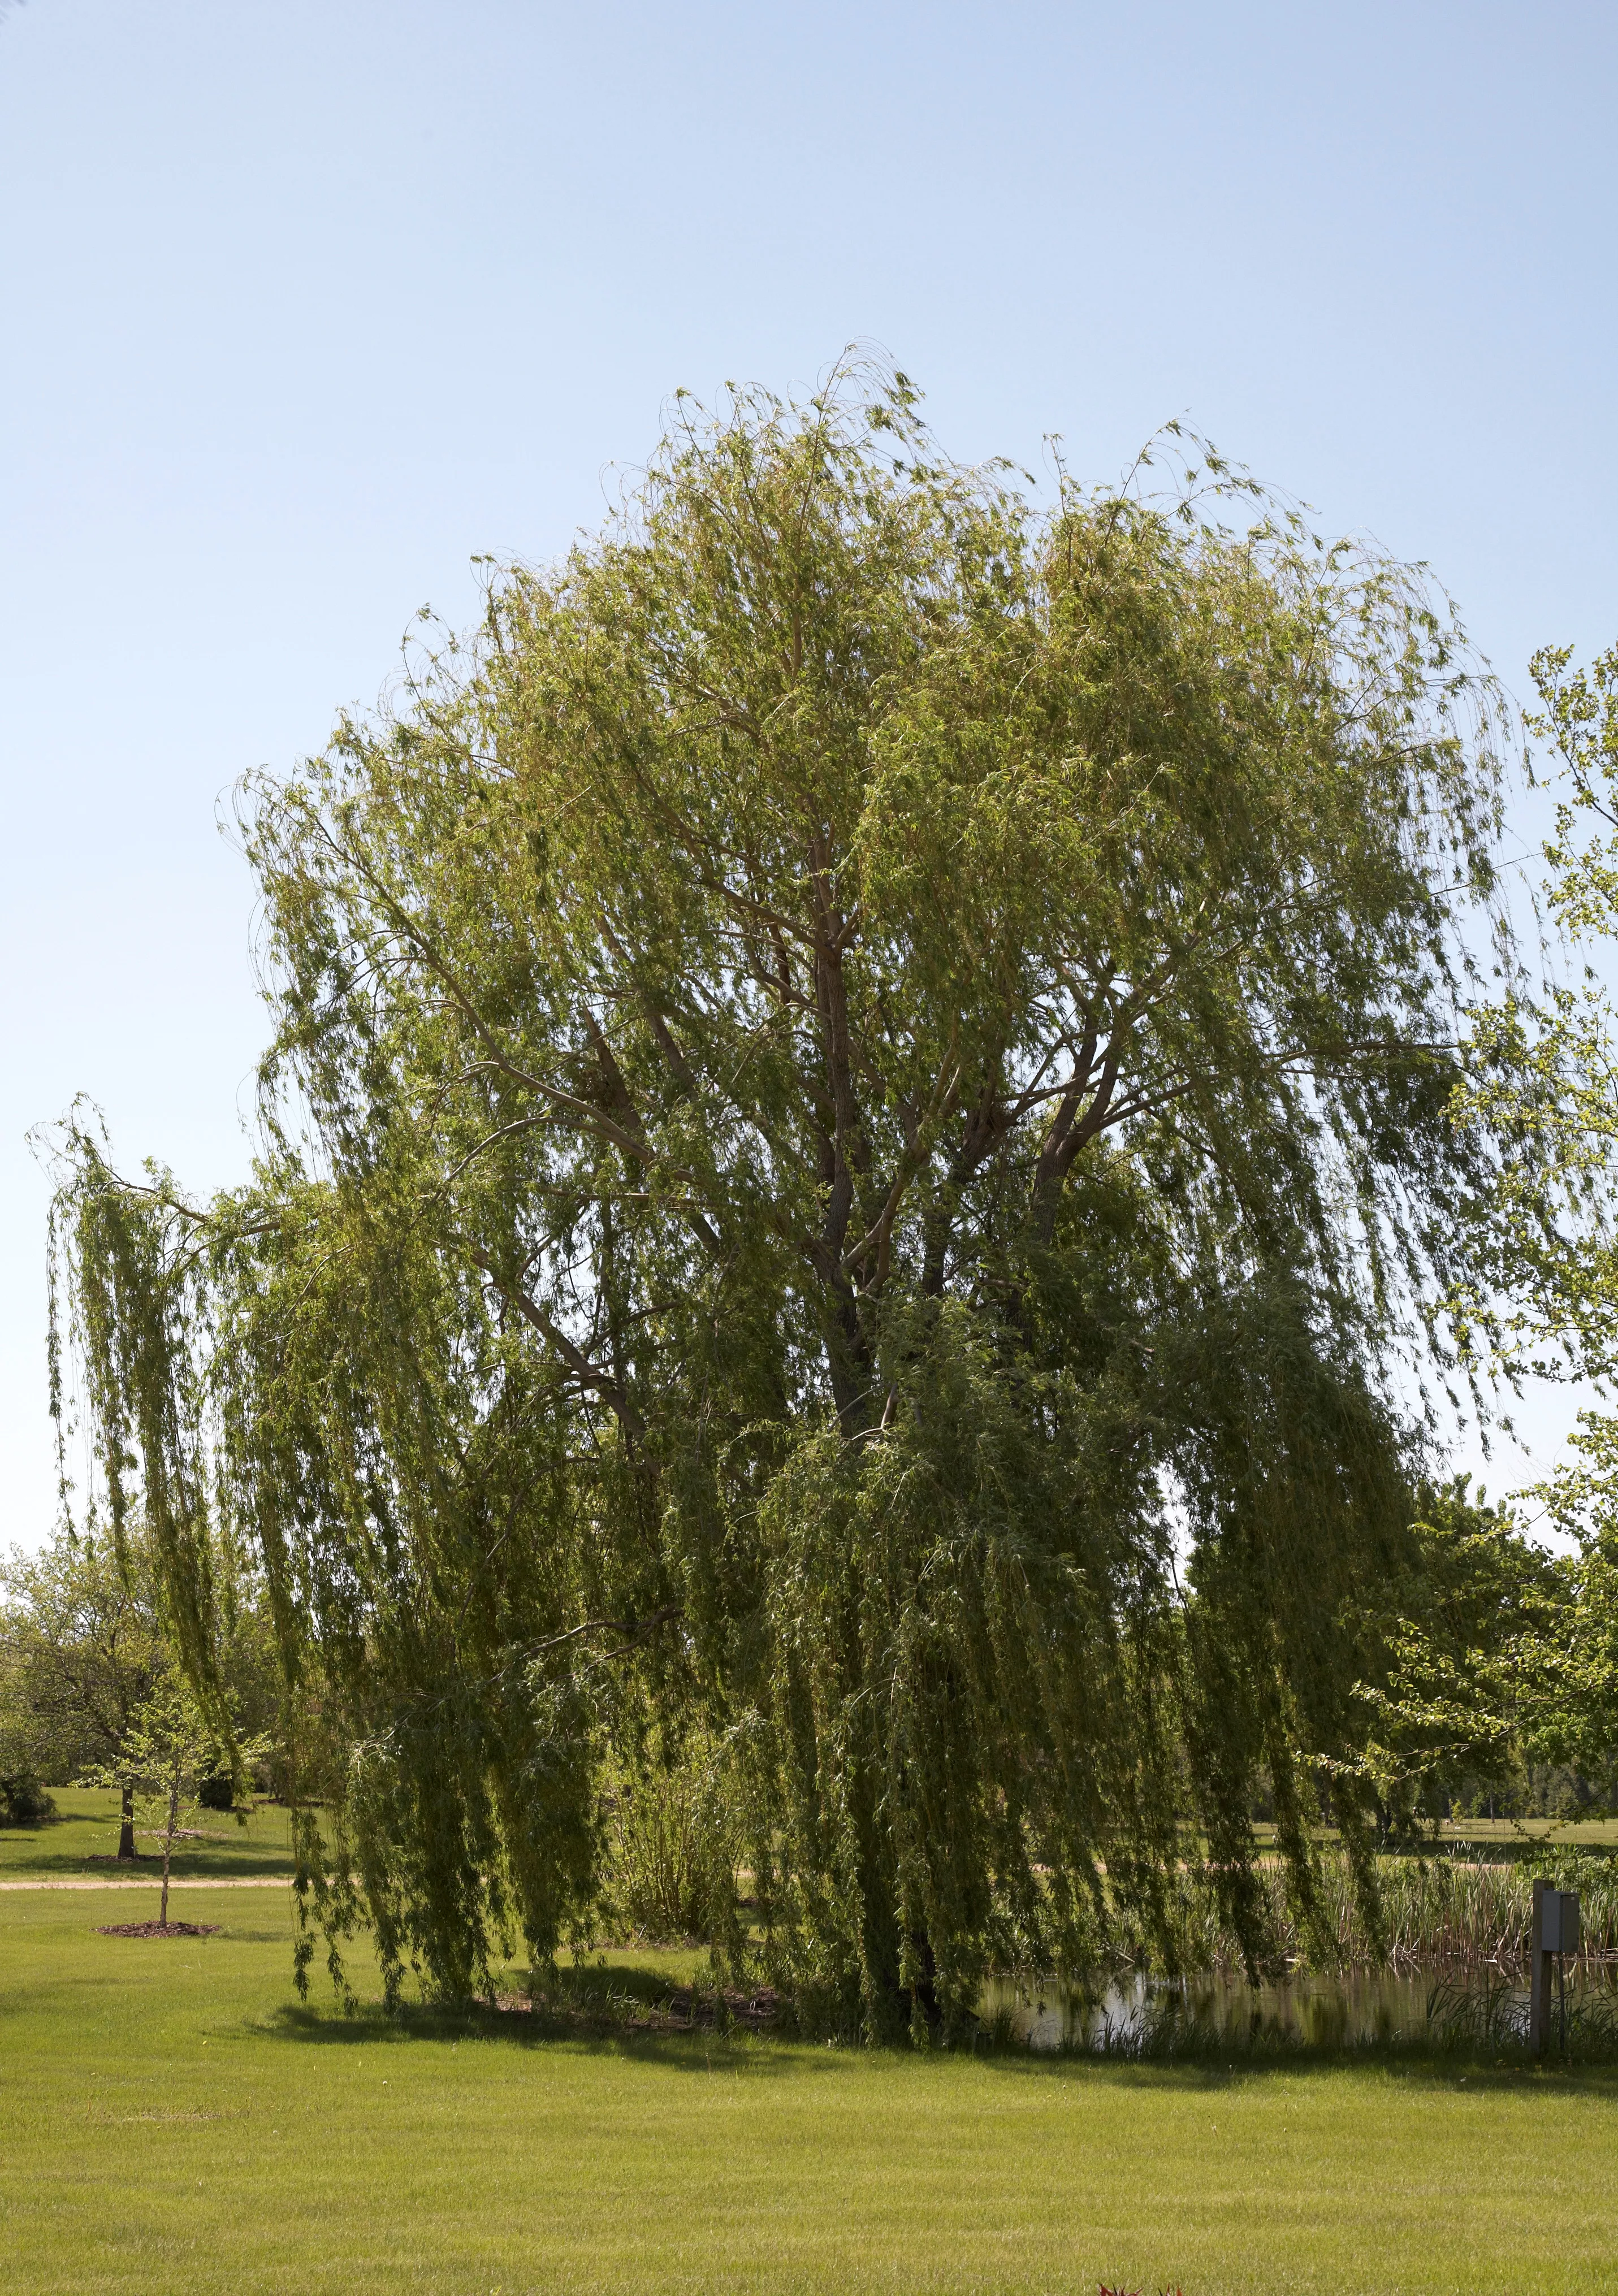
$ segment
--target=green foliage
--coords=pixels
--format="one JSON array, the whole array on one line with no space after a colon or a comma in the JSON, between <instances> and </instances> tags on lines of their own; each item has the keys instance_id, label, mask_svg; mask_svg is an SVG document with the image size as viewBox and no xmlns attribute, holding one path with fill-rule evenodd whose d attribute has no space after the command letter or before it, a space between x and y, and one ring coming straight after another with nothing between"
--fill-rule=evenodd
<instances>
[{"instance_id":1,"label":"green foliage","mask_svg":"<svg viewBox=\"0 0 1618 2296\"><path fill-rule=\"evenodd\" d=\"M1351 1968L1417 1967L1447 1961L1518 1964L1530 1950L1532 1879L1539 1874L1580 1893L1585 1951L1606 1961L1618 1952L1618 1857L1542 1843L1527 1855L1489 1861L1460 1849L1377 1858L1375 1920L1368 1919L1351 1860L1330 1849L1320 1855L1310 1921L1301 1920L1282 1871L1272 1866L1261 1873L1272 1974L1297 1965L1329 1973ZM1243 1941L1222 1915L1211 1879L1187 1866L1182 1875L1176 1906L1182 1964L1188 1971L1239 1969L1244 1958Z\"/></svg>"},{"instance_id":2,"label":"green foliage","mask_svg":"<svg viewBox=\"0 0 1618 2296\"><path fill-rule=\"evenodd\" d=\"M186 1683L175 1669L166 1669L136 1714L120 1751L116 1771L86 1773L85 1784L117 1785L124 1775L134 1779L140 1803L150 1812L164 1811L176 1793L192 1802L203 1778L214 1775L225 1749Z\"/></svg>"},{"instance_id":3,"label":"green foliage","mask_svg":"<svg viewBox=\"0 0 1618 2296\"><path fill-rule=\"evenodd\" d=\"M772 1965L815 1980L873 2027L949 2025L1009 1945L1068 1957L1121 1930L1173 1961L1169 1900L1187 1825L1210 1840L1221 1901L1250 1953L1265 1942L1247 1810L1264 1768L1299 1908L1311 1903L1309 1824L1325 1798L1367 1862L1367 1798L1351 1764L1372 1590L1404 1559L1416 1453L1384 1384L1387 1352L1454 1286L1482 1139L1452 1115L1463 914L1488 893L1497 797L1491 698L1417 576L1312 537L1213 459L1168 496L1063 488L1042 518L1006 481L941 460L903 379L846 372L806 407L750 392L713 419L686 409L621 519L552 570L494 573L482 630L412 657L398 702L284 782L249 784L241 818L262 896L276 1032L263 1070L264 1156L250 1189L196 1206L162 1172L121 1182L86 1121L69 1128L55 1234L115 1523L144 1505L193 1680L216 1695L207 1620L216 1534L261 1554L301 1732L335 1748L333 1877L308 1849L304 1902L332 1948L368 1920L393 1988L411 1962L449 1993L474 1990L513 1923L543 1963L593 1901L599 1784L657 1731L722 1736Z\"/></svg>"},{"instance_id":4,"label":"green foliage","mask_svg":"<svg viewBox=\"0 0 1618 2296\"><path fill-rule=\"evenodd\" d=\"M1424 1494L1423 1517L1414 1524L1407 1567L1383 1589L1384 1657L1378 1680L1367 1689L1374 1711L1362 1760L1373 1785L1384 1833L1410 1833L1441 1814L1466 1784L1482 1776L1505 1781L1520 1759L1522 1749L1542 1743L1548 1718L1563 1696L1554 1658L1570 1607L1569 1570L1517 1531L1508 1515L1470 1496L1466 1477Z\"/></svg>"},{"instance_id":5,"label":"green foliage","mask_svg":"<svg viewBox=\"0 0 1618 2296\"><path fill-rule=\"evenodd\" d=\"M35 1775L26 1770L12 1769L0 1773L0 1825L31 1825L48 1819L55 1813L54 1800Z\"/></svg>"}]
</instances>

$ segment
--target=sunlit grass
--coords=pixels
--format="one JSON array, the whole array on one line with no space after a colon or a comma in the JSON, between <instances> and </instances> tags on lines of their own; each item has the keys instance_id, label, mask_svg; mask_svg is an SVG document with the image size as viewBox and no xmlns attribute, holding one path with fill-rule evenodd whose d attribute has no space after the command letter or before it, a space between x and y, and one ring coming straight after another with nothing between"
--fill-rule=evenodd
<instances>
[{"instance_id":1,"label":"sunlit grass","mask_svg":"<svg viewBox=\"0 0 1618 2296\"><path fill-rule=\"evenodd\" d=\"M1578 1847L1618 1847L1618 1817L1573 1818L1538 1816L1520 1818L1480 1816L1441 1821L1431 1839L1432 1844L1451 1847L1472 1843L1491 1848L1527 1849L1541 1842ZM1265 1848L1274 1845L1276 1826L1266 1820L1254 1823L1254 1836ZM1319 1839L1334 1843L1340 1839L1334 1828L1322 1828Z\"/></svg>"},{"instance_id":2,"label":"sunlit grass","mask_svg":"<svg viewBox=\"0 0 1618 2296\"><path fill-rule=\"evenodd\" d=\"M538 2290L1077 2290L1180 2284L1187 2296L1240 2291L1581 2291L1618 2288L1618 2079L1369 2062L1238 2070L911 2056L697 2035L547 2035L528 2020L417 2013L397 2022L292 1999L285 1897L270 1890L189 1893L185 1917L221 1924L201 1942L100 1938L95 1923L127 1917L128 1893L13 1892L0 1899L0 2249L8 2292L467 2292ZM610 1955L612 1981L647 1991L695 1972L699 1956Z\"/></svg>"},{"instance_id":3,"label":"sunlit grass","mask_svg":"<svg viewBox=\"0 0 1618 2296\"><path fill-rule=\"evenodd\" d=\"M0 1827L0 1880L32 1875L97 1877L116 1855L119 1835L118 1795L101 1789L59 1787L51 1790L58 1815L32 1826ZM259 1801L242 1827L229 1813L201 1809L188 1821L202 1839L185 1839L176 1844L171 1871L177 1877L291 1874L291 1817L286 1808ZM159 1852L157 1839L137 1834L136 1849L146 1855Z\"/></svg>"}]
</instances>

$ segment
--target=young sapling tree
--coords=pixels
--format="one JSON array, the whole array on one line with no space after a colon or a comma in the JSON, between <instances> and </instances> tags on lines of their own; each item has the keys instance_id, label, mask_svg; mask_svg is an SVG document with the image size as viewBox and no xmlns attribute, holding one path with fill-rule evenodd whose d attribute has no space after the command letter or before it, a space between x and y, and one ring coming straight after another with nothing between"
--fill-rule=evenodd
<instances>
[{"instance_id":1,"label":"young sapling tree","mask_svg":"<svg viewBox=\"0 0 1618 2296\"><path fill-rule=\"evenodd\" d=\"M137 1808L160 1838L162 1863L160 1930L168 1932L171 1861L175 1842L199 1806L201 1783L232 1764L231 1752L218 1726L203 1710L188 1684L173 1667L165 1671L137 1714L119 1756L120 1775L133 1783ZM244 1767L265 1757L267 1742L255 1740L236 1747L236 1763ZM86 1783L111 1782L111 1771L91 1776Z\"/></svg>"}]
</instances>

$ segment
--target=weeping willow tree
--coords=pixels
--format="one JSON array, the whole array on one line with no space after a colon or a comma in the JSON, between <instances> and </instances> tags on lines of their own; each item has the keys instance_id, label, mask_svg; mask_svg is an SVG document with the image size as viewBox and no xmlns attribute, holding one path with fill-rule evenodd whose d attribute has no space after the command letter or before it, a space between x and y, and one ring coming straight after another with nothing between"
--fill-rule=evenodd
<instances>
[{"instance_id":1,"label":"weeping willow tree","mask_svg":"<svg viewBox=\"0 0 1618 2296\"><path fill-rule=\"evenodd\" d=\"M1251 1953L1265 1946L1249 1813L1261 1776L1303 1913L1322 1809L1363 1841L1355 1754L1367 1595L1398 1557L1418 1440L1391 1401L1390 1359L1447 1286L1482 1144L1450 1119L1466 917L1488 895L1499 779L1488 698L1417 574L1318 539L1217 463L1032 510L1006 466L965 471L937 454L904 378L849 368L805 406L746 392L710 417L689 401L623 513L549 570L493 569L480 629L422 645L393 701L288 779L247 783L240 816L262 904L275 1033L262 1071L263 1149L251 1186L197 1203L162 1171L120 1180L88 1122L70 1129L56 1216L61 1260L114 1515L138 1501L154 1529L199 1683L210 1538L257 1545L301 1707L341 1749L333 1878L306 1831L306 1907L333 1941L366 1922L388 1969L465 1991L513 1930L545 1958L591 1903L602 1768L699 1735L721 1754L772 1956L877 2026L949 2022L997 1955L1088 1956L1109 1942L1172 1957L1176 1892L1192 1845Z\"/></svg>"}]
</instances>

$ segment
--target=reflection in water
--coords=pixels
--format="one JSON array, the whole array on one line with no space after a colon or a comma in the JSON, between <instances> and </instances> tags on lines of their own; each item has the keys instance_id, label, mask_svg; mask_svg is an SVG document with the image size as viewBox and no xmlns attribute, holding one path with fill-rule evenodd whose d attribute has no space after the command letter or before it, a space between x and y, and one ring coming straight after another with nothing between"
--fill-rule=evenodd
<instances>
[{"instance_id":1,"label":"reflection in water","mask_svg":"<svg viewBox=\"0 0 1618 2296\"><path fill-rule=\"evenodd\" d=\"M1264 2041L1293 2041L1326 2048L1424 2038L1430 2033L1429 2006L1442 1979L1435 1971L1409 1973L1357 1972L1336 1977L1298 1972L1284 1982L1250 1986L1239 1978L1208 1974L1176 1982L1143 1977L1092 1984L1056 1978L1003 1976L988 1980L981 1999L981 2014L1036 2050L1083 2049L1131 2053L1150 2042L1170 2044L1176 2030L1244 2047ZM1578 1968L1567 1975L1568 1997L1598 1993L1618 2000L1618 1982L1611 1970ZM1505 2023L1525 2022L1528 1996L1525 1978L1505 1985L1498 1970L1491 1978Z\"/></svg>"}]
</instances>

